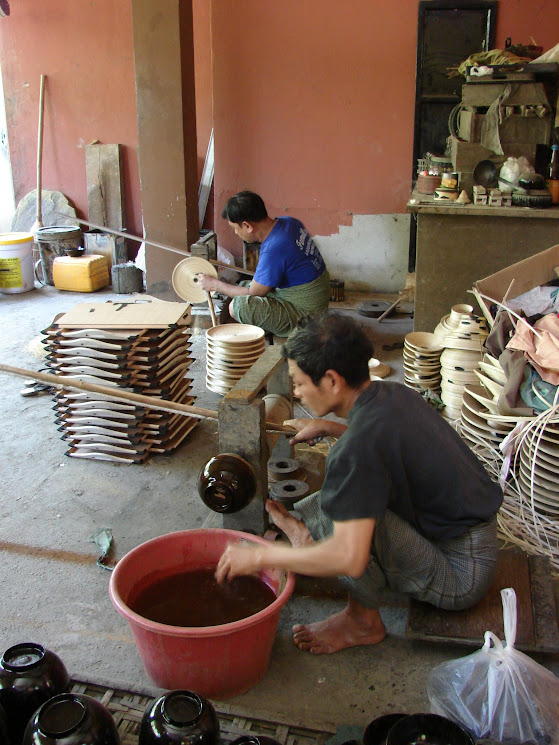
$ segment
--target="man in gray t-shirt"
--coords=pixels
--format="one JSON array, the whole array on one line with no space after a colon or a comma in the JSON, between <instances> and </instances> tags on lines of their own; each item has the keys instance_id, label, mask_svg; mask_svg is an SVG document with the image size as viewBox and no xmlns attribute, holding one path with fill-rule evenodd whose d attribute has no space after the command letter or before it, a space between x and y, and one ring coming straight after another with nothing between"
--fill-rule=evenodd
<instances>
[{"instance_id":1,"label":"man in gray t-shirt","mask_svg":"<svg viewBox=\"0 0 559 745\"><path fill-rule=\"evenodd\" d=\"M369 381L368 361L374 351L364 332L350 319L331 312L296 329L283 347L296 395L318 418L332 413L347 420L347 425L327 419L298 419L286 421L298 431L291 442L313 442L326 435L338 438L328 457L322 490L295 504L304 521L297 520L278 503L268 500L265 508L291 541L292 546L273 544L264 547L228 546L215 570L218 581L272 567L312 576L338 576L349 592L348 606L340 613L315 624L293 626L294 642L299 648L315 654L335 652L350 646L380 643L386 634L378 608L379 592L386 586L438 607L455 610L471 607L483 597L492 582L497 560L496 515L502 501L501 490L457 433L415 392L396 383Z\"/></svg>"}]
</instances>

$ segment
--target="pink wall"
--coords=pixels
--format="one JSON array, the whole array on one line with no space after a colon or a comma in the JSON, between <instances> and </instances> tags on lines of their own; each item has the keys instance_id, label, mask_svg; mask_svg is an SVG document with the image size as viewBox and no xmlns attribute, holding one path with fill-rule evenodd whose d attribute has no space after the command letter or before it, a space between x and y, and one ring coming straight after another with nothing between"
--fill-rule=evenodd
<instances>
[{"instance_id":1,"label":"pink wall","mask_svg":"<svg viewBox=\"0 0 559 745\"><path fill-rule=\"evenodd\" d=\"M226 197L245 187L261 192L272 214L290 213L303 219L314 234L329 235L352 221L352 214L403 214L409 193L409 176L412 147L418 0L382 4L364 0L291 0L267 3L260 0L194 0L198 169L201 173L213 120L216 144L215 221L221 244L238 252L241 246L219 216ZM84 145L93 141L123 144L128 230L141 235L141 199L138 175L134 61L130 0L12 0L10 16L0 19L0 50L16 201L35 188L39 82L41 73L46 75L43 188L62 191L76 208L79 217L88 219ZM502 47L508 35L516 43L530 43L531 36L546 49L557 43L559 0L499 0L496 44Z\"/></svg>"},{"instance_id":2,"label":"pink wall","mask_svg":"<svg viewBox=\"0 0 559 745\"><path fill-rule=\"evenodd\" d=\"M75 207L79 217L87 220L87 198L84 145L96 141L123 144L124 177L127 199L128 229L133 232L141 229L141 210L138 181L136 112L131 13L129 3L107 0L95 2L52 0L48 3L31 0L19 0L11 3L11 14L0 22L0 47L16 203L36 186L37 131L40 74L46 74L42 182L44 189L61 191Z\"/></svg>"},{"instance_id":3,"label":"pink wall","mask_svg":"<svg viewBox=\"0 0 559 745\"><path fill-rule=\"evenodd\" d=\"M281 4L256 0L212 0L212 31L214 54L214 122L216 142L215 224L223 245L238 254L240 244L219 215L226 198L246 187L262 194L272 215L287 213L302 219L313 234L328 235L337 232L340 225L351 223L353 214L380 214L403 213L409 196L413 133L418 0L379 3L363 0L282 0ZM500 0L498 8L497 42L502 46L507 35L516 43L530 43L530 35L547 49L558 41L559 0Z\"/></svg>"},{"instance_id":4,"label":"pink wall","mask_svg":"<svg viewBox=\"0 0 559 745\"><path fill-rule=\"evenodd\" d=\"M61 191L76 209L78 217L88 220L88 211L84 146L94 141L122 144L128 232L142 236L141 200L137 154L138 141L131 6L129 0L51 0L47 3L34 0L17 0L10 4L11 16L0 19L0 51L16 202L36 187L36 164L40 74L46 74L42 182L44 189ZM212 125L211 101L210 0L193 0L196 34L195 38L199 172L203 166ZM131 242L134 252L138 245Z\"/></svg>"},{"instance_id":5,"label":"pink wall","mask_svg":"<svg viewBox=\"0 0 559 745\"><path fill-rule=\"evenodd\" d=\"M302 219L313 233L330 234L351 221L351 213L368 214L403 211L409 193L409 162L413 139L414 78L417 28L417 0L380 5L369 0L304 0L285 0L281 3L263 3L258 0L214 0L212 23L214 57L214 119L217 163L215 190L218 211L229 196L244 187L260 192L272 214L289 213ZM224 244L231 248L239 244L220 218L215 220Z\"/></svg>"},{"instance_id":6,"label":"pink wall","mask_svg":"<svg viewBox=\"0 0 559 745\"><path fill-rule=\"evenodd\" d=\"M521 44L528 45L534 43L543 47L545 52L559 43L559 2L555 0L500 0L497 13L497 25L496 44L497 48L504 48L505 41L509 36L513 44Z\"/></svg>"}]
</instances>

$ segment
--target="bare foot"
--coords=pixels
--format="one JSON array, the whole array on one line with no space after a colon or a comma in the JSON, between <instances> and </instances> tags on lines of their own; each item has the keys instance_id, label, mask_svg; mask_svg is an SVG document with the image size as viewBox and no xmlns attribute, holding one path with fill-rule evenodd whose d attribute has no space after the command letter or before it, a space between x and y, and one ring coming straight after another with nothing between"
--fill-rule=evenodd
<instances>
[{"instance_id":1,"label":"bare foot","mask_svg":"<svg viewBox=\"0 0 559 745\"><path fill-rule=\"evenodd\" d=\"M347 607L342 611L333 615L322 621L307 625L294 625L293 630L293 636L294 644L301 650L308 651L312 654L331 654L353 646L378 644L386 637L386 631L378 610L365 608L350 599Z\"/></svg>"},{"instance_id":2,"label":"bare foot","mask_svg":"<svg viewBox=\"0 0 559 745\"><path fill-rule=\"evenodd\" d=\"M308 545L314 542L305 524L291 515L284 505L276 500L267 500L265 504L265 508L268 513L273 519L274 523L279 529L283 531L291 543L295 547L300 547Z\"/></svg>"}]
</instances>

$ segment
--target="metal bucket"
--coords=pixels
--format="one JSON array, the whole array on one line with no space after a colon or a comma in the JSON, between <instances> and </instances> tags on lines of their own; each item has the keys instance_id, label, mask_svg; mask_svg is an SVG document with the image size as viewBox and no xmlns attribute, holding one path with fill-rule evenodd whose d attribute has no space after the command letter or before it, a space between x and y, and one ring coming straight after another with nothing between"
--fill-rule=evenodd
<instances>
[{"instance_id":1,"label":"metal bucket","mask_svg":"<svg viewBox=\"0 0 559 745\"><path fill-rule=\"evenodd\" d=\"M53 271L53 267L54 259L58 256L65 256L68 252L76 249L83 245L82 238L82 232L80 228L76 226L54 226L39 228L35 236L36 241L39 249L40 261L42 272L42 277L45 284L54 286Z\"/></svg>"}]
</instances>

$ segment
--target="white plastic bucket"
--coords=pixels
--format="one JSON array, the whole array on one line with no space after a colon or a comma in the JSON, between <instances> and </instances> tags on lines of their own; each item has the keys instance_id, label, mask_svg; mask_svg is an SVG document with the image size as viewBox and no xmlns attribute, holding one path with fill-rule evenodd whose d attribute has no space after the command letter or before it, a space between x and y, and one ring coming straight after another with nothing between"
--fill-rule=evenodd
<instances>
[{"instance_id":1,"label":"white plastic bucket","mask_svg":"<svg viewBox=\"0 0 559 745\"><path fill-rule=\"evenodd\" d=\"M0 292L7 294L26 292L34 289L34 276L33 249L34 239L31 233L16 232L12 233L0 233Z\"/></svg>"}]
</instances>

